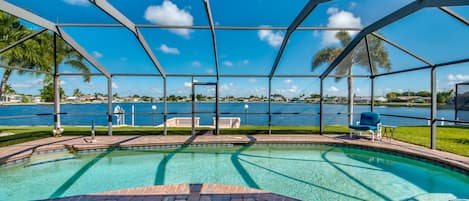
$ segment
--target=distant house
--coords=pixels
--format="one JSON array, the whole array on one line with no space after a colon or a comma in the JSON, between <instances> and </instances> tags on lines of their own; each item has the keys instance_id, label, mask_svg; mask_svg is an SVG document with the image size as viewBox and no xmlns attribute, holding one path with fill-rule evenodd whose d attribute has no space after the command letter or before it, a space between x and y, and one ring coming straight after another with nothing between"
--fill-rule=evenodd
<instances>
[{"instance_id":1,"label":"distant house","mask_svg":"<svg viewBox=\"0 0 469 201\"><path fill-rule=\"evenodd\" d=\"M403 102L414 101L418 98L420 98L420 96L400 96L395 99L399 102Z\"/></svg>"},{"instance_id":2,"label":"distant house","mask_svg":"<svg viewBox=\"0 0 469 201\"><path fill-rule=\"evenodd\" d=\"M82 101L91 101L95 100L95 96L91 95L85 95L80 98Z\"/></svg>"},{"instance_id":3,"label":"distant house","mask_svg":"<svg viewBox=\"0 0 469 201\"><path fill-rule=\"evenodd\" d=\"M284 101L283 97L274 97L273 96L272 101L277 102L283 102Z\"/></svg>"},{"instance_id":4,"label":"distant house","mask_svg":"<svg viewBox=\"0 0 469 201\"><path fill-rule=\"evenodd\" d=\"M3 102L12 103L20 103L22 99L22 96L21 95L13 94L8 94L6 95L2 95L1 99Z\"/></svg>"},{"instance_id":5,"label":"distant house","mask_svg":"<svg viewBox=\"0 0 469 201\"><path fill-rule=\"evenodd\" d=\"M388 99L382 96L375 98L375 101L382 102L388 102Z\"/></svg>"},{"instance_id":6,"label":"distant house","mask_svg":"<svg viewBox=\"0 0 469 201\"><path fill-rule=\"evenodd\" d=\"M40 103L42 100L43 99L39 96L33 96L31 99L32 102L36 103Z\"/></svg>"},{"instance_id":7,"label":"distant house","mask_svg":"<svg viewBox=\"0 0 469 201\"><path fill-rule=\"evenodd\" d=\"M65 100L67 101L76 102L80 101L80 98L75 96L68 96L70 97L66 97Z\"/></svg>"},{"instance_id":8,"label":"distant house","mask_svg":"<svg viewBox=\"0 0 469 201\"><path fill-rule=\"evenodd\" d=\"M355 102L358 103L367 103L371 101L371 97L367 96L355 96L354 99Z\"/></svg>"}]
</instances>

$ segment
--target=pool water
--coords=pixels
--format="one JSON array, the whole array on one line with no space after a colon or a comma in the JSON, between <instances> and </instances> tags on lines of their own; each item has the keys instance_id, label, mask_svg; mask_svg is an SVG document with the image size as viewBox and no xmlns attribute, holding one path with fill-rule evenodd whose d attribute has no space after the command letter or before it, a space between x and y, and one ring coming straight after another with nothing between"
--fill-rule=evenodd
<instances>
[{"instance_id":1,"label":"pool water","mask_svg":"<svg viewBox=\"0 0 469 201\"><path fill-rule=\"evenodd\" d=\"M196 147L150 150L119 150L104 152L82 154L51 162L41 162L3 168L0 169L0 200L27 200L60 197L119 189L152 185L190 183L214 183L238 185L260 189L304 200L447 200L459 198L469 198L469 176L464 175L438 166L408 158L384 153L352 148L323 145L255 145L251 146Z\"/></svg>"}]
</instances>

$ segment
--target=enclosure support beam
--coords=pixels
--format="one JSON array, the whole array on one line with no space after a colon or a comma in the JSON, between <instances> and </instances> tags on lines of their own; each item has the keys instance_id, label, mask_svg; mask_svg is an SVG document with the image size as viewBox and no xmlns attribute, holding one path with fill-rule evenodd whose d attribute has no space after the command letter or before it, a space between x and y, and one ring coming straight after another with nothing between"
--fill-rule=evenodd
<instances>
[{"instance_id":1,"label":"enclosure support beam","mask_svg":"<svg viewBox=\"0 0 469 201\"><path fill-rule=\"evenodd\" d=\"M367 56L369 63L368 62L369 66L370 73L373 77L375 73L374 74L373 63L370 52L368 40L368 36L365 36L365 43L367 54Z\"/></svg>"},{"instance_id":2,"label":"enclosure support beam","mask_svg":"<svg viewBox=\"0 0 469 201\"><path fill-rule=\"evenodd\" d=\"M469 62L469 58L467 58L465 59L457 60L448 62L440 63L432 65L425 66L414 68L402 70L385 73L383 73L375 75L375 77L383 76L388 75L397 74L414 71L429 69L433 67L437 68L442 67L459 64Z\"/></svg>"},{"instance_id":3,"label":"enclosure support beam","mask_svg":"<svg viewBox=\"0 0 469 201\"><path fill-rule=\"evenodd\" d=\"M459 21L463 23L467 26L469 26L469 21L463 17L454 12L448 8L446 7L439 7L440 10L451 16Z\"/></svg>"},{"instance_id":4,"label":"enclosure support beam","mask_svg":"<svg viewBox=\"0 0 469 201\"><path fill-rule=\"evenodd\" d=\"M104 12L108 15L113 18L124 26L133 33L148 56L154 65L163 77L167 77L160 63L159 62L151 49L143 36L139 31L134 23L105 0L90 0L91 3L93 3Z\"/></svg>"},{"instance_id":5,"label":"enclosure support beam","mask_svg":"<svg viewBox=\"0 0 469 201\"><path fill-rule=\"evenodd\" d=\"M455 96L456 96L454 100L455 104L454 102L454 112L455 110L454 116L454 120L458 121L459 120L458 117L458 109L459 111L458 104L458 93L459 95L458 89L460 84L455 84Z\"/></svg>"},{"instance_id":6,"label":"enclosure support beam","mask_svg":"<svg viewBox=\"0 0 469 201\"><path fill-rule=\"evenodd\" d=\"M431 69L431 115L430 119L431 123L431 149L436 149L436 143L437 125L437 121L436 123L437 115L437 92L436 69L437 68L433 67Z\"/></svg>"},{"instance_id":7,"label":"enclosure support beam","mask_svg":"<svg viewBox=\"0 0 469 201\"><path fill-rule=\"evenodd\" d=\"M216 88L215 96L216 98L216 115L215 119L216 117L215 125L216 129L215 127L215 134L218 135L220 134L219 123L219 80L218 78L215 86Z\"/></svg>"},{"instance_id":8,"label":"enclosure support beam","mask_svg":"<svg viewBox=\"0 0 469 201\"><path fill-rule=\"evenodd\" d=\"M47 29L43 29L39 31L29 35L15 42L0 50L0 54L1 54L7 51L12 48L16 47L17 45L21 44L26 41L46 31L47 31Z\"/></svg>"},{"instance_id":9,"label":"enclosure support beam","mask_svg":"<svg viewBox=\"0 0 469 201\"><path fill-rule=\"evenodd\" d=\"M39 73L50 75L54 75L54 73L49 72L45 71L41 71L25 68L18 67L5 65L0 63L0 68L2 68L16 70L28 72Z\"/></svg>"},{"instance_id":10,"label":"enclosure support beam","mask_svg":"<svg viewBox=\"0 0 469 201\"><path fill-rule=\"evenodd\" d=\"M191 84L192 91L191 95L192 103L192 130L191 132L192 136L195 136L195 121L196 123L195 117L196 119L195 112L195 99L196 101L194 82L194 77L192 77Z\"/></svg>"},{"instance_id":11,"label":"enclosure support beam","mask_svg":"<svg viewBox=\"0 0 469 201\"><path fill-rule=\"evenodd\" d=\"M163 92L163 105L164 113L163 115L164 127L163 133L166 137L167 133L167 78L163 78L164 83L163 84L164 91Z\"/></svg>"},{"instance_id":12,"label":"enclosure support beam","mask_svg":"<svg viewBox=\"0 0 469 201\"><path fill-rule=\"evenodd\" d=\"M384 27L409 15L423 8L428 7L454 6L465 5L469 5L469 0L417 0L409 4L390 14L370 25L366 27L360 32L355 37L334 60L323 73L320 78L326 78L335 68L359 43L365 36Z\"/></svg>"},{"instance_id":13,"label":"enclosure support beam","mask_svg":"<svg viewBox=\"0 0 469 201\"><path fill-rule=\"evenodd\" d=\"M308 16L317 6L318 4L329 1L331 0L310 0L301 11L288 28L282 42L270 72L269 79L271 79L274 75L282 56L289 39L291 35L296 29Z\"/></svg>"},{"instance_id":14,"label":"enclosure support beam","mask_svg":"<svg viewBox=\"0 0 469 201\"><path fill-rule=\"evenodd\" d=\"M324 97L324 79L320 79L320 109L319 113L320 117L319 119L320 129L320 135L323 135L324 131L323 121L324 117L323 107Z\"/></svg>"},{"instance_id":15,"label":"enclosure support beam","mask_svg":"<svg viewBox=\"0 0 469 201\"><path fill-rule=\"evenodd\" d=\"M222 74L218 76L221 77L244 78L268 78L268 75L264 75L246 74L247 75L239 74ZM309 75L305 74L299 75L298 74L294 75L288 74L284 74L286 75L274 75L275 78L318 78L321 76L317 75ZM214 74L166 74L168 78L169 77L216 77L216 75ZM146 74L126 73L116 73L111 75L114 77L121 76L129 76L154 77L163 77L159 74ZM103 76L103 74L97 73L83 74L85 73L60 73L61 76L81 76L85 75L94 76ZM351 77L362 78L368 78L371 76L367 75L352 75ZM327 77L350 77L349 75L331 75ZM0 67L2 67L2 64L0 64Z\"/></svg>"},{"instance_id":16,"label":"enclosure support beam","mask_svg":"<svg viewBox=\"0 0 469 201\"><path fill-rule=\"evenodd\" d=\"M84 49L72 38L65 32L61 28L56 26L56 24L35 14L31 12L16 6L4 0L0 0L0 10L40 26L49 30L57 34L66 42L80 54L86 59L99 71L107 77L110 78L110 73L99 63Z\"/></svg>"},{"instance_id":17,"label":"enclosure support beam","mask_svg":"<svg viewBox=\"0 0 469 201\"><path fill-rule=\"evenodd\" d=\"M54 79L53 77L54 94L54 136L60 136L61 131L60 108L60 100L61 96L60 91L60 78L58 74L59 70L59 67L57 61L57 34L54 34L53 39L53 49L54 69Z\"/></svg>"},{"instance_id":18,"label":"enclosure support beam","mask_svg":"<svg viewBox=\"0 0 469 201\"><path fill-rule=\"evenodd\" d=\"M111 136L112 136L112 112L113 114L112 107L112 102L113 98L112 93L112 77L109 77L107 81L108 81L107 85L108 101L108 110L107 114L108 128L108 135Z\"/></svg>"},{"instance_id":19,"label":"enclosure support beam","mask_svg":"<svg viewBox=\"0 0 469 201\"><path fill-rule=\"evenodd\" d=\"M219 133L219 82L219 73L220 75L219 68L219 61L218 57L217 48L216 38L213 19L210 5L209 0L204 0L204 5L207 17L208 17L209 24L211 32L212 42L214 55L214 59L216 70L216 82L217 84L215 85L216 89L215 95L216 101L216 106L215 104L216 109L215 120L215 134L218 135Z\"/></svg>"},{"instance_id":20,"label":"enclosure support beam","mask_svg":"<svg viewBox=\"0 0 469 201\"><path fill-rule=\"evenodd\" d=\"M268 109L269 113L268 120L268 134L271 135L272 133L272 107L271 98L272 94L271 96L272 88L272 81L273 80L269 79L268 92Z\"/></svg>"},{"instance_id":21,"label":"enclosure support beam","mask_svg":"<svg viewBox=\"0 0 469 201\"><path fill-rule=\"evenodd\" d=\"M425 59L413 52L412 52L409 50L388 39L381 35L374 32L371 33L371 34L381 40L402 51L411 56L419 60L428 65L433 65L431 62Z\"/></svg>"},{"instance_id":22,"label":"enclosure support beam","mask_svg":"<svg viewBox=\"0 0 469 201\"><path fill-rule=\"evenodd\" d=\"M371 82L370 97L370 108L371 112L374 112L375 99L374 86L375 82L373 81L375 81L375 77L372 77L370 78Z\"/></svg>"},{"instance_id":23,"label":"enclosure support beam","mask_svg":"<svg viewBox=\"0 0 469 201\"><path fill-rule=\"evenodd\" d=\"M370 109L373 113L374 109L374 75L375 73L373 67L373 62L371 56L368 39L368 35L363 39L365 39L365 43L367 52L367 55L369 63L369 69L372 76L370 78L371 82L370 99Z\"/></svg>"},{"instance_id":24,"label":"enclosure support beam","mask_svg":"<svg viewBox=\"0 0 469 201\"><path fill-rule=\"evenodd\" d=\"M215 26L214 29L217 30L239 30L243 31L250 30L287 30L289 27L269 26ZM169 25L147 24L136 24L135 26L138 28L146 28L169 29L199 29L206 30L210 29L210 26L184 25ZM63 27L125 27L121 24L91 23L60 23L56 26ZM315 30L324 31L361 31L361 28L353 27L309 27L304 26L296 28L299 30L304 30L311 31Z\"/></svg>"}]
</instances>

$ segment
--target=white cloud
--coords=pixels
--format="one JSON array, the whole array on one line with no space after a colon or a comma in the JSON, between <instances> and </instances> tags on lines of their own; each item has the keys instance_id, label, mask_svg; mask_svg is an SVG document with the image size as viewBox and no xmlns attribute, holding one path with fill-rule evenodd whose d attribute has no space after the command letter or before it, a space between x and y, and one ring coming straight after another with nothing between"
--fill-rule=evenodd
<instances>
[{"instance_id":1,"label":"white cloud","mask_svg":"<svg viewBox=\"0 0 469 201\"><path fill-rule=\"evenodd\" d=\"M339 8L334 7L330 7L327 11L329 15L327 27L340 28L340 27L353 28L360 28L364 26L361 23L361 18L356 16L351 12L337 9ZM338 31L324 31L322 40L322 44L324 45L328 45L335 44L340 42L336 37L336 35ZM354 36L357 32L358 31L346 31L352 36Z\"/></svg>"},{"instance_id":2,"label":"white cloud","mask_svg":"<svg viewBox=\"0 0 469 201\"><path fill-rule=\"evenodd\" d=\"M286 84L291 84L293 81L291 79L287 79L283 81L285 85Z\"/></svg>"},{"instance_id":3,"label":"white cloud","mask_svg":"<svg viewBox=\"0 0 469 201\"><path fill-rule=\"evenodd\" d=\"M288 89L287 90L288 92L293 93L298 93L299 91L299 89L297 85L293 85Z\"/></svg>"},{"instance_id":4,"label":"white cloud","mask_svg":"<svg viewBox=\"0 0 469 201\"><path fill-rule=\"evenodd\" d=\"M13 89L18 88L25 89L29 88L38 87L43 85L43 80L41 79L35 79L31 80L28 80L24 82L18 83L12 83L11 86Z\"/></svg>"},{"instance_id":5,"label":"white cloud","mask_svg":"<svg viewBox=\"0 0 469 201\"><path fill-rule=\"evenodd\" d=\"M114 82L112 82L112 88L114 89L118 89L118 85Z\"/></svg>"},{"instance_id":6,"label":"white cloud","mask_svg":"<svg viewBox=\"0 0 469 201\"><path fill-rule=\"evenodd\" d=\"M184 87L187 88L191 88L192 86L192 82L184 82ZM194 80L194 82L197 82L199 80Z\"/></svg>"},{"instance_id":7,"label":"white cloud","mask_svg":"<svg viewBox=\"0 0 469 201\"><path fill-rule=\"evenodd\" d=\"M231 87L227 84L222 84L220 88L221 92L225 92L229 90L230 88Z\"/></svg>"},{"instance_id":8,"label":"white cloud","mask_svg":"<svg viewBox=\"0 0 469 201\"><path fill-rule=\"evenodd\" d=\"M190 64L192 64L192 66L196 67L200 67L201 65L202 64L198 61L194 61Z\"/></svg>"},{"instance_id":9,"label":"white cloud","mask_svg":"<svg viewBox=\"0 0 469 201\"><path fill-rule=\"evenodd\" d=\"M64 0L65 3L72 5L83 6L87 6L91 5L89 1L87 0Z\"/></svg>"},{"instance_id":10,"label":"white cloud","mask_svg":"<svg viewBox=\"0 0 469 201\"><path fill-rule=\"evenodd\" d=\"M453 85L457 84L458 83L465 82L469 81L469 74L449 74L447 78L448 80L448 85L452 86Z\"/></svg>"},{"instance_id":11,"label":"white cloud","mask_svg":"<svg viewBox=\"0 0 469 201\"><path fill-rule=\"evenodd\" d=\"M224 61L223 64L224 66L228 66L229 67L233 66L233 63L230 61Z\"/></svg>"},{"instance_id":12,"label":"white cloud","mask_svg":"<svg viewBox=\"0 0 469 201\"><path fill-rule=\"evenodd\" d=\"M448 76L448 80L451 81L459 81L463 82L465 81L469 81L469 74L467 75L460 74L452 75L454 74L449 74Z\"/></svg>"},{"instance_id":13,"label":"white cloud","mask_svg":"<svg viewBox=\"0 0 469 201\"><path fill-rule=\"evenodd\" d=\"M247 65L249 62L250 61L246 59L240 62L244 65Z\"/></svg>"},{"instance_id":14,"label":"white cloud","mask_svg":"<svg viewBox=\"0 0 469 201\"><path fill-rule=\"evenodd\" d=\"M361 89L360 88L356 88L356 90L355 90L357 93L361 91Z\"/></svg>"},{"instance_id":15,"label":"white cloud","mask_svg":"<svg viewBox=\"0 0 469 201\"><path fill-rule=\"evenodd\" d=\"M275 32L271 30L259 30L258 32L258 36L260 39L260 40L268 42L270 46L275 47L276 47L280 46L283 40L283 32L279 31Z\"/></svg>"},{"instance_id":16,"label":"white cloud","mask_svg":"<svg viewBox=\"0 0 469 201\"><path fill-rule=\"evenodd\" d=\"M92 53L93 57L97 58L98 59L103 57L103 54L97 51L93 51Z\"/></svg>"},{"instance_id":17,"label":"white cloud","mask_svg":"<svg viewBox=\"0 0 469 201\"><path fill-rule=\"evenodd\" d=\"M207 69L206 73L207 72L209 74L214 74L214 70L212 69Z\"/></svg>"},{"instance_id":18,"label":"white cloud","mask_svg":"<svg viewBox=\"0 0 469 201\"><path fill-rule=\"evenodd\" d=\"M161 5L153 6L148 6L143 17L150 22L155 24L166 25L191 26L193 25L193 17L190 12L183 9L179 9L175 4L168 0L165 0ZM189 29L168 29L174 33L185 37L189 37L190 31Z\"/></svg>"},{"instance_id":19,"label":"white cloud","mask_svg":"<svg viewBox=\"0 0 469 201\"><path fill-rule=\"evenodd\" d=\"M339 89L333 86L330 87L326 90L331 93L338 92L339 90Z\"/></svg>"},{"instance_id":20,"label":"white cloud","mask_svg":"<svg viewBox=\"0 0 469 201\"><path fill-rule=\"evenodd\" d=\"M184 82L184 87L189 88L193 87L192 86L192 83L190 82Z\"/></svg>"},{"instance_id":21,"label":"white cloud","mask_svg":"<svg viewBox=\"0 0 469 201\"><path fill-rule=\"evenodd\" d=\"M254 78L251 78L247 80L249 81L247 82L251 83L255 83L258 81Z\"/></svg>"},{"instance_id":22,"label":"white cloud","mask_svg":"<svg viewBox=\"0 0 469 201\"><path fill-rule=\"evenodd\" d=\"M339 9L335 7L331 7L327 9L327 14L332 15L338 12L339 10Z\"/></svg>"},{"instance_id":23,"label":"white cloud","mask_svg":"<svg viewBox=\"0 0 469 201\"><path fill-rule=\"evenodd\" d=\"M165 44L162 44L159 48L159 50L167 54L171 54L178 55L180 54L180 51L176 48L170 47Z\"/></svg>"},{"instance_id":24,"label":"white cloud","mask_svg":"<svg viewBox=\"0 0 469 201\"><path fill-rule=\"evenodd\" d=\"M66 85L68 83L64 80L60 80L60 85Z\"/></svg>"},{"instance_id":25,"label":"white cloud","mask_svg":"<svg viewBox=\"0 0 469 201\"><path fill-rule=\"evenodd\" d=\"M255 87L257 88L250 89L250 94L264 95L268 93L268 90L264 87Z\"/></svg>"}]
</instances>

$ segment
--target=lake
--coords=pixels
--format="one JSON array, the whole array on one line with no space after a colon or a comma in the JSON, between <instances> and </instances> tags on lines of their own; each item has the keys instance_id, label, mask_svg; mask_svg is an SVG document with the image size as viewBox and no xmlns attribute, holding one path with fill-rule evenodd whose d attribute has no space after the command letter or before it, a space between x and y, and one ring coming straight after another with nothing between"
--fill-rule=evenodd
<instances>
[{"instance_id":1,"label":"lake","mask_svg":"<svg viewBox=\"0 0 469 201\"><path fill-rule=\"evenodd\" d=\"M53 113L53 105L2 105L0 108L0 125L10 126L17 125L53 125L53 116L49 115L36 115L39 114L49 114ZM272 125L319 126L319 104L289 103L272 103L272 113L304 113L302 114L272 114ZM107 125L107 104L101 103L95 104L61 104L61 112L68 114L61 115L61 120L63 125L91 125L92 120L97 125ZM248 125L268 125L268 115L259 113L268 113L268 103L260 102L253 102L253 103L220 103L220 109L221 117L241 117L241 125L246 125L246 120ZM113 108L118 105L125 110L125 123L131 125L131 106L135 105L135 125L158 125L163 123L163 103L114 103ZM347 105L337 104L324 104L324 121L325 125L347 125ZM375 109L378 113L419 117L429 117L430 113L430 107L396 107L376 106ZM196 109L201 125L211 125L215 110L215 103L196 103ZM168 118L179 117L191 117L191 103L174 103L172 102L167 104ZM408 125L426 125L428 121L415 119L383 116L382 119L383 124L403 126ZM454 119L454 109L442 109L438 111L438 118ZM369 111L370 107L366 105L356 105L353 112L357 113L354 117L355 121L359 121L359 113ZM152 111L152 105L158 106L155 112ZM245 104L249 106L247 112L244 107ZM117 116L113 116L114 124ZM235 114L225 114L227 113L237 113Z\"/></svg>"}]
</instances>

